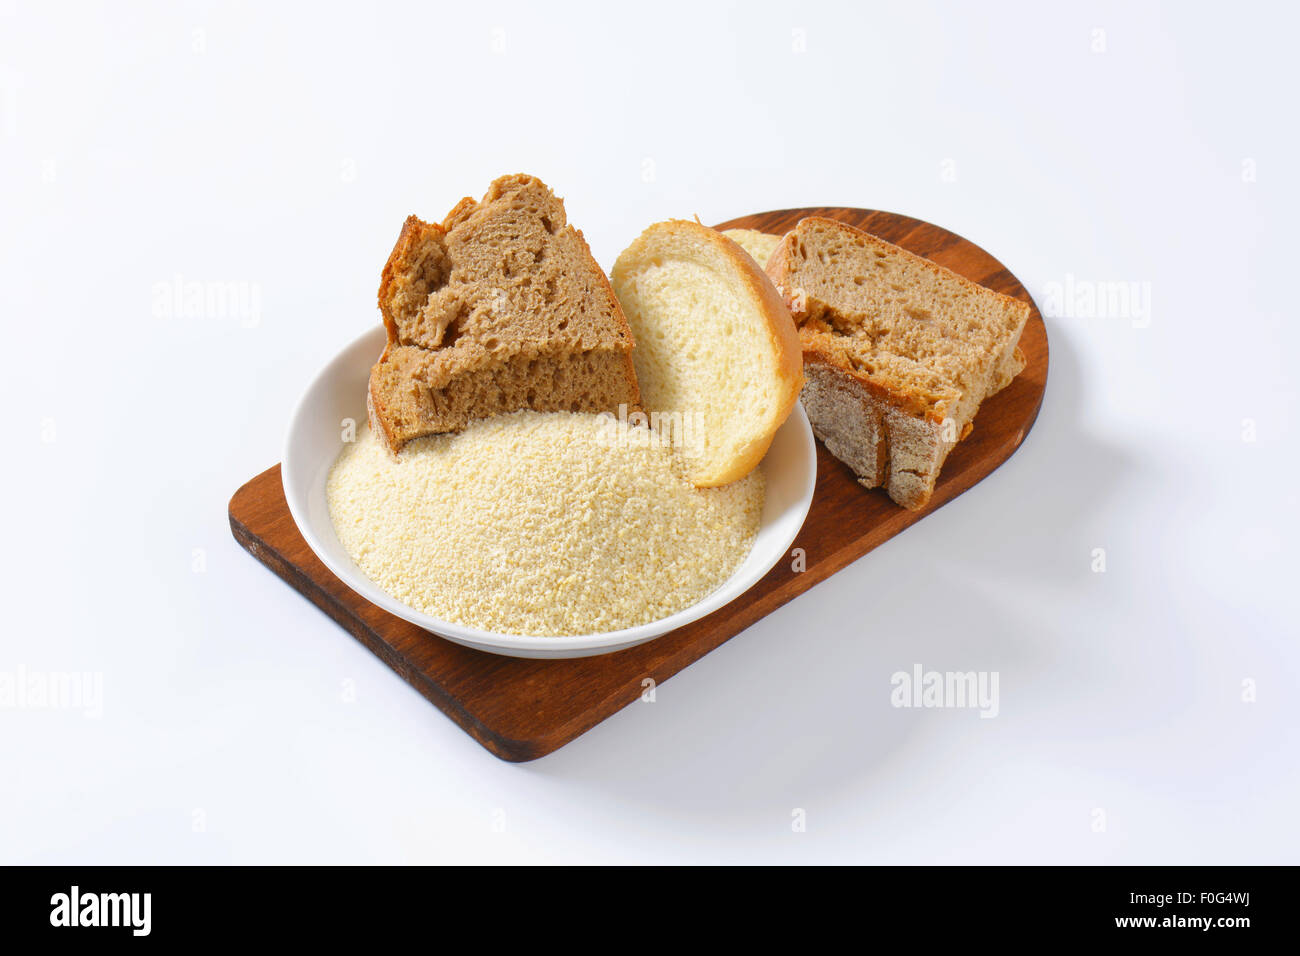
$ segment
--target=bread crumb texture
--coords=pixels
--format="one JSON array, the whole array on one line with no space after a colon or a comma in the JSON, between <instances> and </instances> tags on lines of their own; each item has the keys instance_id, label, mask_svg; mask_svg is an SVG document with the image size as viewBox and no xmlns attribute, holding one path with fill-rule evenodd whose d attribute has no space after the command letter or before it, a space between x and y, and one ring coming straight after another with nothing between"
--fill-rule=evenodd
<instances>
[{"instance_id":1,"label":"bread crumb texture","mask_svg":"<svg viewBox=\"0 0 1300 956\"><path fill-rule=\"evenodd\" d=\"M699 487L722 486L757 466L794 405L803 382L799 339L788 309L768 277L741 249L712 230L690 221L668 221L649 226L618 258L612 272L613 286L638 343L632 354L645 411L676 416L698 425L695 441L678 447L689 477Z\"/></svg>"},{"instance_id":2,"label":"bread crumb texture","mask_svg":"<svg viewBox=\"0 0 1300 956\"><path fill-rule=\"evenodd\" d=\"M327 479L327 505L339 539L358 567L386 593L420 612L464 626L517 635L562 636L604 632L650 623L695 605L725 582L748 555L758 531L764 496L761 470L722 488L697 489L684 476L668 444L655 442L650 430L599 414L522 411L472 422L462 433L418 438L393 459L368 429L342 450Z\"/></svg>"},{"instance_id":3,"label":"bread crumb texture","mask_svg":"<svg viewBox=\"0 0 1300 956\"><path fill-rule=\"evenodd\" d=\"M773 253L782 241L783 235L770 234L750 229L727 229L721 233L738 244L762 267L766 266Z\"/></svg>"}]
</instances>

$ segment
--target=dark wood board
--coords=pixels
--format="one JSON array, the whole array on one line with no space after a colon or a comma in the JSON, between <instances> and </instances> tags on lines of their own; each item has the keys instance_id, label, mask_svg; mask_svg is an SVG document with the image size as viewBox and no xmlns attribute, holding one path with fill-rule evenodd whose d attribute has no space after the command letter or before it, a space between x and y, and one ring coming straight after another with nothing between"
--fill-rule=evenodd
<instances>
[{"instance_id":1,"label":"dark wood board","mask_svg":"<svg viewBox=\"0 0 1300 956\"><path fill-rule=\"evenodd\" d=\"M230 526L238 543L328 614L494 755L513 762L536 759L566 744L639 697L646 677L659 684L768 614L916 522L923 519L991 473L1017 449L1034 422L1042 400L1048 369L1048 343L1042 318L1035 306L1020 342L1029 364L1013 383L981 406L973 432L950 453L929 506L917 513L896 506L879 490L867 491L818 442L818 477L810 514L793 547L806 552L806 571L794 572L791 561L782 561L745 595L707 617L643 645L608 655L571 660L516 659L475 651L437 637L374 606L345 586L312 554L288 512L277 464L237 490L229 505ZM896 214L845 208L811 208L773 211L735 219L719 226L782 233L806 215L820 215L843 220L924 256L986 286L1033 304L1027 290L1000 262L970 242L939 227Z\"/></svg>"}]
</instances>

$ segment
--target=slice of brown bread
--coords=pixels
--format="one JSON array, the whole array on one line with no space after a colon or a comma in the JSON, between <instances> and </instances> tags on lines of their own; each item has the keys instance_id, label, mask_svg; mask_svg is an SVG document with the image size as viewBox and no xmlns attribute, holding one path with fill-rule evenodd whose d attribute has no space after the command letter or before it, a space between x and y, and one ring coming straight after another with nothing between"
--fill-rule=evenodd
<instances>
[{"instance_id":1,"label":"slice of brown bread","mask_svg":"<svg viewBox=\"0 0 1300 956\"><path fill-rule=\"evenodd\" d=\"M538 178L515 174L495 180L481 201L464 198L439 225L408 217L382 275L378 301L388 334L387 348L371 371L368 397L371 427L394 453L415 437L463 429L470 420L517 410L617 412L620 405L637 408L639 395L632 359L633 335L605 274L593 258L581 232L568 225L562 201Z\"/></svg>"},{"instance_id":2,"label":"slice of brown bread","mask_svg":"<svg viewBox=\"0 0 1300 956\"><path fill-rule=\"evenodd\" d=\"M986 289L934 263L848 225L819 217L808 217L785 236L769 262L767 270L789 304L799 330L807 380L801 398L815 432L831 452L851 467L865 487L883 487L895 502L914 510L928 502L943 463L954 444L968 434L981 401L1010 382L1025 364L1017 344L1030 310L1025 303Z\"/></svg>"}]
</instances>

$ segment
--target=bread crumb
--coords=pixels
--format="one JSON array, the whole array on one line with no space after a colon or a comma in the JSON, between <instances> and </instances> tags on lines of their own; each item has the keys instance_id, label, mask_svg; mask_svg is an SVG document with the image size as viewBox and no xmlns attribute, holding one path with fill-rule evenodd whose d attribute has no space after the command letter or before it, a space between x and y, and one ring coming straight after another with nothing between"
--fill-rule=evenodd
<instances>
[{"instance_id":1,"label":"bread crumb","mask_svg":"<svg viewBox=\"0 0 1300 956\"><path fill-rule=\"evenodd\" d=\"M741 480L719 488L697 489L680 473L680 463L667 445L644 441L635 426L604 415L523 411L472 422L462 433L417 439L394 460L367 429L342 451L328 475L326 490L331 521L348 555L375 584L396 599L425 614L468 627L515 635L563 636L605 632L650 623L695 605L727 580L748 555L758 531L764 496L763 475L757 468Z\"/></svg>"}]
</instances>

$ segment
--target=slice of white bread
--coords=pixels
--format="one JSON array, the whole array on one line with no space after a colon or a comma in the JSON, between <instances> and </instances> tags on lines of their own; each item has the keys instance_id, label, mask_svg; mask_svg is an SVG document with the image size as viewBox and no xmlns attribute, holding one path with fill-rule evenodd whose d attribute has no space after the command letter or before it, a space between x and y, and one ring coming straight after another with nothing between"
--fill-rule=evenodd
<instances>
[{"instance_id":1,"label":"slice of white bread","mask_svg":"<svg viewBox=\"0 0 1300 956\"><path fill-rule=\"evenodd\" d=\"M741 478L758 464L797 400L803 380L799 340L789 310L767 276L739 246L716 231L690 221L675 220L651 225L619 257L612 272L612 284L637 340L633 355L643 406L654 426L655 415L683 423L689 440L677 444L688 478L699 487L719 486Z\"/></svg>"},{"instance_id":2,"label":"slice of white bread","mask_svg":"<svg viewBox=\"0 0 1300 956\"><path fill-rule=\"evenodd\" d=\"M1025 364L1017 344L1030 311L1029 305L978 285L930 261L844 223L811 216L785 236L766 269L790 305L799 331L807 380L801 399L815 433L832 453L851 467L864 487L883 487L894 501L911 510L927 504L944 461L956 443L968 434L981 401L1009 383Z\"/></svg>"},{"instance_id":3,"label":"slice of white bread","mask_svg":"<svg viewBox=\"0 0 1300 956\"><path fill-rule=\"evenodd\" d=\"M728 229L721 232L739 245L754 258L759 265L765 267L772 254L781 241L782 236L749 229Z\"/></svg>"}]
</instances>

